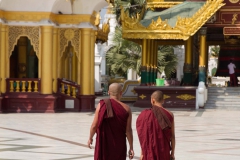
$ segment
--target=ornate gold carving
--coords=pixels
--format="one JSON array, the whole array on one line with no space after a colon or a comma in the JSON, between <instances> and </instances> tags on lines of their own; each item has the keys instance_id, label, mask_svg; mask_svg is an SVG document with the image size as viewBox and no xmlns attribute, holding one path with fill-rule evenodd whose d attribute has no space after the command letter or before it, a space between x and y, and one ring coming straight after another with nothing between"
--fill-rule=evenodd
<instances>
[{"instance_id":1,"label":"ornate gold carving","mask_svg":"<svg viewBox=\"0 0 240 160\"><path fill-rule=\"evenodd\" d=\"M164 94L164 95L163 99L167 99L171 97L169 96Z\"/></svg>"},{"instance_id":2,"label":"ornate gold carving","mask_svg":"<svg viewBox=\"0 0 240 160\"><path fill-rule=\"evenodd\" d=\"M71 28L72 29L65 28L61 28L59 29L60 45L60 56L61 58L65 50L66 46L67 47L69 40L74 48L74 52L75 51L78 58L79 60L79 50L80 48L79 43L80 45L79 39L80 35L80 31L79 29L75 29Z\"/></svg>"},{"instance_id":3,"label":"ornate gold carving","mask_svg":"<svg viewBox=\"0 0 240 160\"><path fill-rule=\"evenodd\" d=\"M232 24L235 24L236 20L237 22L238 15L239 14L235 13L234 12L232 20Z\"/></svg>"},{"instance_id":4,"label":"ornate gold carving","mask_svg":"<svg viewBox=\"0 0 240 160\"><path fill-rule=\"evenodd\" d=\"M130 18L127 13L126 14L122 8L121 13L121 15L123 31L123 38L132 39L179 39L186 40L191 36L195 34L208 20L216 11L224 5L223 2L225 0L207 0L205 4L191 17L187 18L178 17L177 19L176 26L172 27L168 25L167 21L162 21L160 16L156 22L154 21L147 27L143 26L140 22L140 19L136 18Z\"/></svg>"},{"instance_id":5,"label":"ornate gold carving","mask_svg":"<svg viewBox=\"0 0 240 160\"><path fill-rule=\"evenodd\" d=\"M139 96L141 99L145 99L146 97L146 96L142 94L143 95Z\"/></svg>"},{"instance_id":6,"label":"ornate gold carving","mask_svg":"<svg viewBox=\"0 0 240 160\"><path fill-rule=\"evenodd\" d=\"M183 95L175 96L178 98L184 100L190 100L195 98L196 97L188 94L181 94Z\"/></svg>"},{"instance_id":7,"label":"ornate gold carving","mask_svg":"<svg viewBox=\"0 0 240 160\"><path fill-rule=\"evenodd\" d=\"M70 29L66 29L68 30L65 30L64 35L65 38L69 40L71 40L74 36L74 31Z\"/></svg>"},{"instance_id":8,"label":"ornate gold carving","mask_svg":"<svg viewBox=\"0 0 240 160\"><path fill-rule=\"evenodd\" d=\"M146 8L170 8L174 6L183 3L181 2L166 2L160 1L162 2L147 2Z\"/></svg>"},{"instance_id":9,"label":"ornate gold carving","mask_svg":"<svg viewBox=\"0 0 240 160\"><path fill-rule=\"evenodd\" d=\"M37 56L39 56L39 36L40 38L39 32L40 28L39 27L35 27L19 26L8 26L8 39L9 45L8 47L9 57L11 56L12 52L14 49L14 47L17 43L18 39L22 36L26 36L30 39L32 46L33 44L34 51L35 51Z\"/></svg>"}]
</instances>

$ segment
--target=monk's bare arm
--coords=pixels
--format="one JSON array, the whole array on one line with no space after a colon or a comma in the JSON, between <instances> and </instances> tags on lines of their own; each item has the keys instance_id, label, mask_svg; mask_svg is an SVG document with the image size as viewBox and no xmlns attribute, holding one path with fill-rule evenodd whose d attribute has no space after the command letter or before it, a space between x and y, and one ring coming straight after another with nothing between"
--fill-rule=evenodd
<instances>
[{"instance_id":1,"label":"monk's bare arm","mask_svg":"<svg viewBox=\"0 0 240 160\"><path fill-rule=\"evenodd\" d=\"M128 110L129 115L128 117L126 130L126 134L129 144L130 148L129 153L129 158L132 159L134 155L133 146L133 140L132 125L132 113L130 107Z\"/></svg>"},{"instance_id":2,"label":"monk's bare arm","mask_svg":"<svg viewBox=\"0 0 240 160\"><path fill-rule=\"evenodd\" d=\"M172 148L171 155L172 158L175 159L175 147L176 143L175 134L175 124L173 119L173 121L171 131L172 132L171 143Z\"/></svg>"},{"instance_id":3,"label":"monk's bare arm","mask_svg":"<svg viewBox=\"0 0 240 160\"><path fill-rule=\"evenodd\" d=\"M96 109L94 119L91 126L90 130L90 134L88 142L88 146L91 150L91 146L89 145L91 145L93 141L93 137L96 132L98 123L98 116L100 108L100 103L99 103Z\"/></svg>"}]
</instances>

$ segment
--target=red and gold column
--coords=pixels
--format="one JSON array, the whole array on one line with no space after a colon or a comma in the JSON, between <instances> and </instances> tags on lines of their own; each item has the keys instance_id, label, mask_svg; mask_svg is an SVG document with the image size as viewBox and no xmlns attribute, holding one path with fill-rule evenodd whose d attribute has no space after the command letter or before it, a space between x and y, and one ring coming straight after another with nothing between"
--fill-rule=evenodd
<instances>
[{"instance_id":1,"label":"red and gold column","mask_svg":"<svg viewBox=\"0 0 240 160\"><path fill-rule=\"evenodd\" d=\"M52 61L53 55L53 26L41 26L41 93L44 94L52 94L53 87L53 78L52 69L50 69L54 66L52 65L53 59Z\"/></svg>"}]
</instances>

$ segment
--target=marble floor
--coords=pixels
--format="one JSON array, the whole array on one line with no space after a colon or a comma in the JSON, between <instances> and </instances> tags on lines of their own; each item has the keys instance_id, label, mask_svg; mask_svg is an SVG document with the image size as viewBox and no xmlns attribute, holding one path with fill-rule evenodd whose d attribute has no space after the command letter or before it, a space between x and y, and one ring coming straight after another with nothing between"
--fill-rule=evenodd
<instances>
[{"instance_id":1,"label":"marble floor","mask_svg":"<svg viewBox=\"0 0 240 160\"><path fill-rule=\"evenodd\" d=\"M0 160L79 160L92 160L93 158L94 150L87 148L86 144L88 139L90 126L94 116L94 113L87 112L89 113L65 113L43 114L0 114ZM197 110L175 109L171 109L175 115L176 137L176 160L240 160L240 110L222 109L203 109ZM138 141L135 122L137 117L142 109L132 107L132 104L128 104L131 106L133 113L133 125L134 141L135 159L139 159L140 151L139 141Z\"/></svg>"}]
</instances>

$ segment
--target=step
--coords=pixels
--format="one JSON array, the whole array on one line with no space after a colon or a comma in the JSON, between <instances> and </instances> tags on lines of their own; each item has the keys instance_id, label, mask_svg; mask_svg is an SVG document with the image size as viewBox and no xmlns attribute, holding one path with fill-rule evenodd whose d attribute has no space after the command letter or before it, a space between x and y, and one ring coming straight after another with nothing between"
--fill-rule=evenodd
<instances>
[{"instance_id":1,"label":"step","mask_svg":"<svg viewBox=\"0 0 240 160\"><path fill-rule=\"evenodd\" d=\"M240 98L240 94L239 96L229 95L220 95L222 96L216 95L208 95L208 99L219 99L223 100L224 99L234 99L232 100L237 99L239 100Z\"/></svg>"},{"instance_id":2,"label":"step","mask_svg":"<svg viewBox=\"0 0 240 160\"><path fill-rule=\"evenodd\" d=\"M227 101L229 102L219 101L215 101L217 102L209 101L211 102L207 101L206 104L215 104L228 105L239 105L240 108L240 103L238 102L231 102Z\"/></svg>"},{"instance_id":3,"label":"step","mask_svg":"<svg viewBox=\"0 0 240 160\"><path fill-rule=\"evenodd\" d=\"M228 105L214 104L205 104L205 107L215 107L228 108L230 107L235 108L239 108L240 110L240 106L238 105Z\"/></svg>"}]
</instances>

